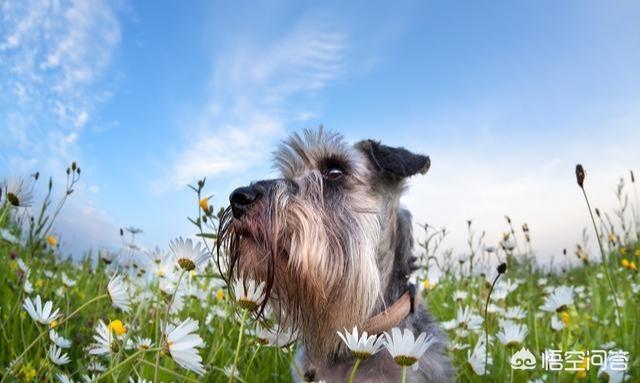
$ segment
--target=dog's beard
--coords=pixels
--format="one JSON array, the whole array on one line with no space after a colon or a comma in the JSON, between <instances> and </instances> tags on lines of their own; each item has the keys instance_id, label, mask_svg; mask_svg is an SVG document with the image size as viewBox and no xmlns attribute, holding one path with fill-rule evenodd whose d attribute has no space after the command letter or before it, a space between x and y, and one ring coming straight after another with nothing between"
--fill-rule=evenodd
<instances>
[{"instance_id":1,"label":"dog's beard","mask_svg":"<svg viewBox=\"0 0 640 383\"><path fill-rule=\"evenodd\" d=\"M381 226L376 215L359 208L356 195L353 202L347 199L332 205L330 209L325 205L320 175L313 175L298 182L299 190L293 195L285 182L279 182L240 219L233 219L230 211L226 211L220 223L218 262L226 262L227 276L231 279L241 276L253 278L265 282L266 298L258 312L262 313L267 302L272 306L279 326L288 327L299 331L307 351L317 357L326 358L336 354L341 348L336 332L362 324L370 315L381 293L380 276L375 256Z\"/></svg>"}]
</instances>

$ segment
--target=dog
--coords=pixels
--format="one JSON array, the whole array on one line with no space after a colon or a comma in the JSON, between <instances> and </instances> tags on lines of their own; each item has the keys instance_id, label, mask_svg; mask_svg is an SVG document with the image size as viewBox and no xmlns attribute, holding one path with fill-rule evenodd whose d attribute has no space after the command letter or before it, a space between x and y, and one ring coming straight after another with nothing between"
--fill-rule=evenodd
<instances>
[{"instance_id":1,"label":"dog","mask_svg":"<svg viewBox=\"0 0 640 383\"><path fill-rule=\"evenodd\" d=\"M342 136L321 127L294 134L283 142L275 153L275 164L282 178L258 181L232 191L229 206L220 219L217 256L222 257L229 277L248 276L265 283L266 297L259 310L259 316L269 303L281 328L294 328L302 344L296 356L295 380L338 382L347 381L355 360L337 335L338 330L368 327L370 334L376 335L395 327L410 329L416 336L424 331L439 340L420 358L418 371L409 370L408 381L441 383L453 381L453 370L446 349L447 339L437 323L415 299L408 275L415 270L411 214L398 203L409 177L426 173L430 166L430 158L401 148L390 147L373 140L363 140L352 146L346 144ZM357 373L356 380L366 382L398 382L402 373L388 352L383 350L363 361Z\"/></svg>"}]
</instances>

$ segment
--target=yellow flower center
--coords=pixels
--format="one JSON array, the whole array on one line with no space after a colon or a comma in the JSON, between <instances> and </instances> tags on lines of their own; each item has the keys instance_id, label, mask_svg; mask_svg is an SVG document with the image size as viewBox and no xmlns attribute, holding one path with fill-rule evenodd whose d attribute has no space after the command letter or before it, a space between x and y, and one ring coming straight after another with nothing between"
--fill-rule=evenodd
<instances>
[{"instance_id":1,"label":"yellow flower center","mask_svg":"<svg viewBox=\"0 0 640 383\"><path fill-rule=\"evenodd\" d=\"M371 354L367 352L359 351L352 351L352 356L356 358L357 359L363 360L366 359L371 356Z\"/></svg>"},{"instance_id":2,"label":"yellow flower center","mask_svg":"<svg viewBox=\"0 0 640 383\"><path fill-rule=\"evenodd\" d=\"M46 240L51 247L56 247L58 243L58 241L56 237L52 235L50 235L46 237Z\"/></svg>"},{"instance_id":3,"label":"yellow flower center","mask_svg":"<svg viewBox=\"0 0 640 383\"><path fill-rule=\"evenodd\" d=\"M411 366L418 360L414 357L402 355L397 355L394 359L398 365L403 366Z\"/></svg>"},{"instance_id":4,"label":"yellow flower center","mask_svg":"<svg viewBox=\"0 0 640 383\"><path fill-rule=\"evenodd\" d=\"M629 267L629 261L626 259L622 259L621 264L622 266L626 268Z\"/></svg>"},{"instance_id":5,"label":"yellow flower center","mask_svg":"<svg viewBox=\"0 0 640 383\"><path fill-rule=\"evenodd\" d=\"M127 329L124 325L122 321L118 320L114 320L109 323L108 328L109 330L113 332L117 335L120 336L126 333Z\"/></svg>"},{"instance_id":6,"label":"yellow flower center","mask_svg":"<svg viewBox=\"0 0 640 383\"><path fill-rule=\"evenodd\" d=\"M56 328L58 326L58 322L55 320L54 320L50 322L50 328Z\"/></svg>"},{"instance_id":7,"label":"yellow flower center","mask_svg":"<svg viewBox=\"0 0 640 383\"><path fill-rule=\"evenodd\" d=\"M219 288L216 292L216 297L217 301L220 301L224 300L225 294L224 295L224 290L221 288Z\"/></svg>"},{"instance_id":8,"label":"yellow flower center","mask_svg":"<svg viewBox=\"0 0 640 383\"><path fill-rule=\"evenodd\" d=\"M7 195L7 199L12 205L16 207L20 206L20 202L19 199L16 194L9 192Z\"/></svg>"},{"instance_id":9,"label":"yellow flower center","mask_svg":"<svg viewBox=\"0 0 640 383\"><path fill-rule=\"evenodd\" d=\"M245 298L242 298L238 299L238 304L240 307L249 311L253 311L257 306L257 303L251 300Z\"/></svg>"},{"instance_id":10,"label":"yellow flower center","mask_svg":"<svg viewBox=\"0 0 640 383\"><path fill-rule=\"evenodd\" d=\"M178 261L178 263L183 270L189 271L194 270L196 266L194 262L192 260L185 258L180 258Z\"/></svg>"},{"instance_id":11,"label":"yellow flower center","mask_svg":"<svg viewBox=\"0 0 640 383\"><path fill-rule=\"evenodd\" d=\"M637 266L635 262L630 262L629 265L629 269L635 271L637 271Z\"/></svg>"}]
</instances>

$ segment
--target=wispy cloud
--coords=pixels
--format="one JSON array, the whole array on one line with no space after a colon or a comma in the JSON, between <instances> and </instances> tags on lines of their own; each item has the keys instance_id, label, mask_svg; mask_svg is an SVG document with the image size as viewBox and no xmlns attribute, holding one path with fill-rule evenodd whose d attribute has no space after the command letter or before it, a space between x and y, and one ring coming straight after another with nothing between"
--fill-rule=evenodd
<instances>
[{"instance_id":1,"label":"wispy cloud","mask_svg":"<svg viewBox=\"0 0 640 383\"><path fill-rule=\"evenodd\" d=\"M104 92L96 86L110 66L113 54L121 39L121 26L117 16L118 6L109 1L8 1L0 2L0 169L1 173L24 174L38 170L45 174L52 174L56 180L63 177L66 166L72 159L83 163L83 154L79 143L83 132L102 101ZM90 242L101 243L106 233L113 230L104 213L94 208L88 194L79 189L73 196L78 200L64 210L59 222L72 235Z\"/></svg>"},{"instance_id":2,"label":"wispy cloud","mask_svg":"<svg viewBox=\"0 0 640 383\"><path fill-rule=\"evenodd\" d=\"M237 45L228 52L218 52L212 76L211 97L195 118L186 121L184 130L189 132L189 139L182 150L175 156L167 181L156 183L156 190L175 189L204 176L215 176L226 172L245 170L252 164L265 163L275 143L284 134L288 123L308 120L314 116L315 107L311 103L291 102L294 96L313 96L346 71L346 54L348 39L346 34L329 27L305 19L271 44L262 47L247 41Z\"/></svg>"},{"instance_id":3,"label":"wispy cloud","mask_svg":"<svg viewBox=\"0 0 640 383\"><path fill-rule=\"evenodd\" d=\"M83 128L90 120L97 98L92 87L103 74L110 63L113 52L121 37L121 29L114 8L106 1L64 1L60 2L38 1L5 1L0 5L2 21L0 25L0 72L2 76L1 84L4 91L0 99L0 116L3 120L4 137L0 145L19 149L12 152L12 157L35 158L50 154L49 149L59 148L56 154L63 156L77 140Z\"/></svg>"}]
</instances>

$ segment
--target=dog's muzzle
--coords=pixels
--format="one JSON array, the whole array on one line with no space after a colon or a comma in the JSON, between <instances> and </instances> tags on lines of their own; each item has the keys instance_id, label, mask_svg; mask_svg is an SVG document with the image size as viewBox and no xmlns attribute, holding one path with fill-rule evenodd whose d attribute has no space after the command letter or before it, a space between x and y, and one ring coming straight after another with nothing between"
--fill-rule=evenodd
<instances>
[{"instance_id":1,"label":"dog's muzzle","mask_svg":"<svg viewBox=\"0 0 640 383\"><path fill-rule=\"evenodd\" d=\"M237 219L241 218L246 212L262 198L268 195L274 188L279 180L263 180L250 185L237 188L231 193L229 198L232 211L234 218Z\"/></svg>"},{"instance_id":2,"label":"dog's muzzle","mask_svg":"<svg viewBox=\"0 0 640 383\"><path fill-rule=\"evenodd\" d=\"M230 204L234 218L238 219L242 217L252 204L260 198L262 193L256 189L254 185L250 185L252 186L240 187L234 190L231 194L229 198L230 200Z\"/></svg>"}]
</instances>

